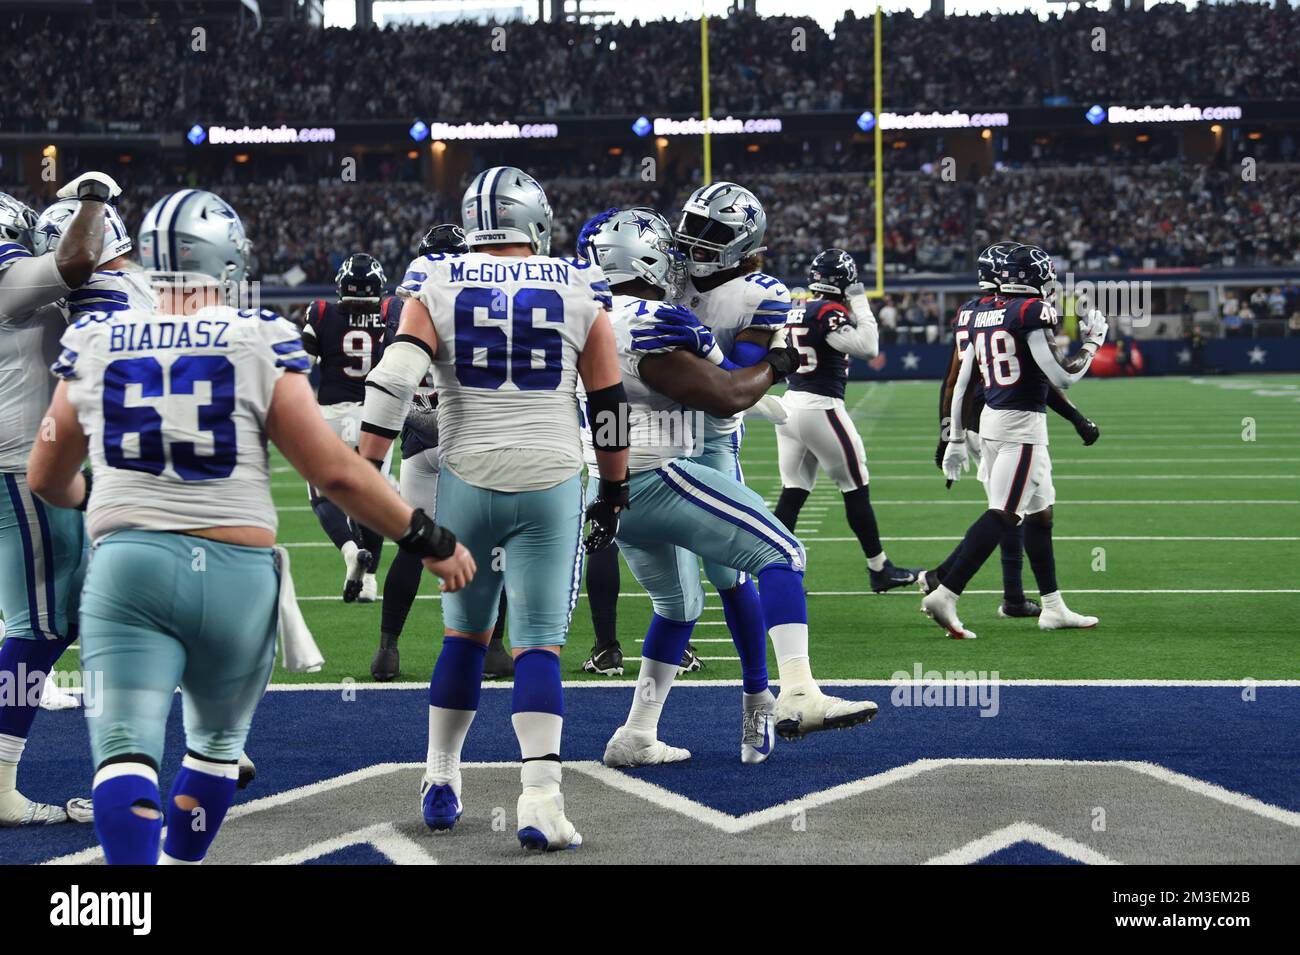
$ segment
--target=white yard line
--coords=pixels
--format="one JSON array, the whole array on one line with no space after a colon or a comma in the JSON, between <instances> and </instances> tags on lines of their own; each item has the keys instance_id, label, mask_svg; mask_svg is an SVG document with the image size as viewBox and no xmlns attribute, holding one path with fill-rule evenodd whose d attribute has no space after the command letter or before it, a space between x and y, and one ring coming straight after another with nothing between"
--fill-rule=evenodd
<instances>
[{"instance_id":1,"label":"white yard line","mask_svg":"<svg viewBox=\"0 0 1300 955\"><path fill-rule=\"evenodd\" d=\"M1300 594L1300 589L1272 588L1177 589L1094 589L1070 588L1068 592L1072 594L1121 595L1213 595L1236 594ZM811 591L806 594L811 597L902 596L918 597L920 593L909 588L898 588L880 595L868 590L824 591ZM298 601L342 601L338 594L325 595L298 595ZM963 595L1003 595L1001 590L978 590L966 589ZM644 599L650 596L644 592L619 593L619 599ZM441 600L440 594L420 595L415 600ZM382 602L382 596L376 602ZM587 596L585 592L580 596Z\"/></svg>"}]
</instances>

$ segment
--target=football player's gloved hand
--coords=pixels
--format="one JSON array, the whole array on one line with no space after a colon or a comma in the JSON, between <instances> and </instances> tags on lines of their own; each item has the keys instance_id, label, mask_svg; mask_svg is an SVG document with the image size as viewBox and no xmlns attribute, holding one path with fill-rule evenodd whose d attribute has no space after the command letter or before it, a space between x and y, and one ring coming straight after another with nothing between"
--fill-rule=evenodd
<instances>
[{"instance_id":1,"label":"football player's gloved hand","mask_svg":"<svg viewBox=\"0 0 1300 955\"><path fill-rule=\"evenodd\" d=\"M864 285L860 282L855 282L846 287L846 298L856 322L860 323L876 321L874 314L869 302Z\"/></svg>"},{"instance_id":2,"label":"football player's gloved hand","mask_svg":"<svg viewBox=\"0 0 1300 955\"><path fill-rule=\"evenodd\" d=\"M577 255L591 261L590 243L600 226L619 212L618 208L612 207L597 214L586 221L580 231L576 245Z\"/></svg>"},{"instance_id":3,"label":"football player's gloved hand","mask_svg":"<svg viewBox=\"0 0 1300 955\"><path fill-rule=\"evenodd\" d=\"M942 460L942 468L945 476L950 482L959 480L962 472L969 470L968 448L964 439L958 440L954 437L948 444Z\"/></svg>"},{"instance_id":4,"label":"football player's gloved hand","mask_svg":"<svg viewBox=\"0 0 1300 955\"><path fill-rule=\"evenodd\" d=\"M631 331L633 349L639 351L660 352L680 349L690 351L720 365L723 355L711 331L686 306L660 304L653 314L653 322L643 327L635 328Z\"/></svg>"},{"instance_id":5,"label":"football player's gloved hand","mask_svg":"<svg viewBox=\"0 0 1300 955\"><path fill-rule=\"evenodd\" d=\"M763 359L772 366L777 381L782 380L798 368L801 363L801 356L793 341L790 331L791 326L787 325L778 329L770 341L769 350Z\"/></svg>"},{"instance_id":6,"label":"football player's gloved hand","mask_svg":"<svg viewBox=\"0 0 1300 955\"><path fill-rule=\"evenodd\" d=\"M1095 352L1105 342L1108 332L1108 323L1100 311L1093 309L1085 316L1080 319L1079 328L1084 344L1092 344Z\"/></svg>"},{"instance_id":7,"label":"football player's gloved hand","mask_svg":"<svg viewBox=\"0 0 1300 955\"><path fill-rule=\"evenodd\" d=\"M122 190L113 178L106 173L91 171L82 174L66 184L55 193L59 199L89 199L103 202L121 195Z\"/></svg>"},{"instance_id":8,"label":"football player's gloved hand","mask_svg":"<svg viewBox=\"0 0 1300 955\"><path fill-rule=\"evenodd\" d=\"M1098 440L1100 435L1100 430L1097 424L1086 418L1082 418L1075 423L1075 427L1085 446L1090 446Z\"/></svg>"},{"instance_id":9,"label":"football player's gloved hand","mask_svg":"<svg viewBox=\"0 0 1300 955\"><path fill-rule=\"evenodd\" d=\"M600 478L598 495L586 509L586 520L590 522L592 528L584 540L585 550L590 553L601 551L610 545L615 539L619 524L619 511L629 506L629 484L626 476L621 482Z\"/></svg>"}]
</instances>

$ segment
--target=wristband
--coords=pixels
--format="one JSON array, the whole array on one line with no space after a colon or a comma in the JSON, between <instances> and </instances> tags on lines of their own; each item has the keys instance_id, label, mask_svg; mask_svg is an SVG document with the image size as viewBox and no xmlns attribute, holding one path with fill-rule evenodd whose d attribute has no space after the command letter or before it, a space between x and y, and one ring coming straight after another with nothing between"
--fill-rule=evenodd
<instances>
[{"instance_id":1,"label":"wristband","mask_svg":"<svg viewBox=\"0 0 1300 955\"><path fill-rule=\"evenodd\" d=\"M407 530L396 542L399 547L421 558L429 557L439 560L446 559L454 554L457 544L455 535L429 518L422 509L416 508L412 513L411 520Z\"/></svg>"},{"instance_id":2,"label":"wristband","mask_svg":"<svg viewBox=\"0 0 1300 955\"><path fill-rule=\"evenodd\" d=\"M598 495L599 499L609 504L625 509L629 508L630 490L628 477L618 480L613 480L604 478L600 478Z\"/></svg>"}]
</instances>

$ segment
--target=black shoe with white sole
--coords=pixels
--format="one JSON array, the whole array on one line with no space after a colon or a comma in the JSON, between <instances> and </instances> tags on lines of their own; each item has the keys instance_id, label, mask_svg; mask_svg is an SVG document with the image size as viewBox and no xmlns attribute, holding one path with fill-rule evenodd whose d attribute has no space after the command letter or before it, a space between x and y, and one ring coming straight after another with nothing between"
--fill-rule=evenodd
<instances>
[{"instance_id":1,"label":"black shoe with white sole","mask_svg":"<svg viewBox=\"0 0 1300 955\"><path fill-rule=\"evenodd\" d=\"M894 565L888 559L880 571L869 570L870 581L873 592L882 593L895 588L909 586L917 582L918 575L923 571L919 568L915 569L900 568Z\"/></svg>"},{"instance_id":2,"label":"black shoe with white sole","mask_svg":"<svg viewBox=\"0 0 1300 955\"><path fill-rule=\"evenodd\" d=\"M1038 618L1041 613L1041 607L1037 602L1026 597L1020 603L1011 603L1004 600L998 609L998 616L1002 618Z\"/></svg>"},{"instance_id":3,"label":"black shoe with white sole","mask_svg":"<svg viewBox=\"0 0 1300 955\"><path fill-rule=\"evenodd\" d=\"M590 656L582 665L583 672L606 676L623 675L623 656L620 644L616 641L608 646L594 648Z\"/></svg>"}]
</instances>

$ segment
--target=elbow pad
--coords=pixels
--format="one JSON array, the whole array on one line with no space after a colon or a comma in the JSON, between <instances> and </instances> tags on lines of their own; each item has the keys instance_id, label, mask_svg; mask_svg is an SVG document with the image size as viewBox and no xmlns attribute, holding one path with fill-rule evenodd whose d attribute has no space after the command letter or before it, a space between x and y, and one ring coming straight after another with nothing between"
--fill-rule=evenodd
<instances>
[{"instance_id":1,"label":"elbow pad","mask_svg":"<svg viewBox=\"0 0 1300 955\"><path fill-rule=\"evenodd\" d=\"M366 378L366 393L361 430L390 439L395 438L400 432L416 389L425 376L432 361L432 355L427 345L415 337L402 335L396 338L385 348L382 358Z\"/></svg>"},{"instance_id":2,"label":"elbow pad","mask_svg":"<svg viewBox=\"0 0 1300 955\"><path fill-rule=\"evenodd\" d=\"M617 452L628 448L628 407L625 387L621 382L587 394L587 415L592 434L593 445L597 451Z\"/></svg>"}]
</instances>

